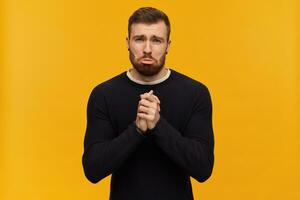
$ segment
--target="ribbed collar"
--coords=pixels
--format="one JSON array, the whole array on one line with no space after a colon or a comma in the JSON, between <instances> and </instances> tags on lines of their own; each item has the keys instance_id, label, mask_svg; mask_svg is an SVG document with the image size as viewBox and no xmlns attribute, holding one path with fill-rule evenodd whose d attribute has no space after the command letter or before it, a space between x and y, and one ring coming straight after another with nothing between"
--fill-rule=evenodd
<instances>
[{"instance_id":1,"label":"ribbed collar","mask_svg":"<svg viewBox=\"0 0 300 200\"><path fill-rule=\"evenodd\" d=\"M135 79L131 74L130 71L133 69L131 68L129 69L128 69L126 73L129 79L132 80L132 81L142 85L152 85L160 83L164 81L169 78L170 74L171 74L171 70L169 68L165 68L167 69L167 74L163 77L157 80L151 81L152 82L147 82Z\"/></svg>"}]
</instances>

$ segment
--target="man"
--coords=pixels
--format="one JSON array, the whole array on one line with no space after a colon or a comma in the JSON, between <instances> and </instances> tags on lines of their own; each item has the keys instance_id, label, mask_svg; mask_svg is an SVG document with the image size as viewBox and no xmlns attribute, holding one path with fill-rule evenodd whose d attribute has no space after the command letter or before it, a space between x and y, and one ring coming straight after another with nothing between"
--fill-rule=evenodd
<instances>
[{"instance_id":1,"label":"man","mask_svg":"<svg viewBox=\"0 0 300 200\"><path fill-rule=\"evenodd\" d=\"M209 178L212 172L214 160L214 142L212 124L212 106L209 91L205 85L182 74L164 66L165 58L170 46L170 25L168 17L162 11L149 7L139 9L133 13L129 20L128 29L127 45L132 68L95 87L90 95L87 107L87 126L84 144L83 167L86 176L92 183L96 183L112 173L110 200L192 200L193 198L190 176L202 183Z\"/></svg>"}]
</instances>

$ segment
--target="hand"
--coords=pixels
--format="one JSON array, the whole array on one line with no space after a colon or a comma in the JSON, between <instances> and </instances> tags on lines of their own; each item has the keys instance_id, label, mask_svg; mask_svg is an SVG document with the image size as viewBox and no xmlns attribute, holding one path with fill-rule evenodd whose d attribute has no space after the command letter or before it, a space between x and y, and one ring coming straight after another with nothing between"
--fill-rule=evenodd
<instances>
[{"instance_id":1,"label":"hand","mask_svg":"<svg viewBox=\"0 0 300 200\"><path fill-rule=\"evenodd\" d=\"M146 120L147 128L151 130L152 129L155 127L160 118L160 101L157 96L156 97L153 93L153 91L152 89L149 93L145 93L141 95L140 94L141 99L139 102L138 109L138 113L137 115L140 120Z\"/></svg>"},{"instance_id":2,"label":"hand","mask_svg":"<svg viewBox=\"0 0 300 200\"><path fill-rule=\"evenodd\" d=\"M135 122L136 126L137 126L138 130L141 134L143 134L147 131L148 127L148 125L146 119L141 118L137 115ZM150 91L149 94L151 94L154 92L152 90ZM148 93L146 93L142 94L144 95L144 94L148 94ZM137 114L139 111L138 109ZM141 98L142 96L141 94Z\"/></svg>"},{"instance_id":3,"label":"hand","mask_svg":"<svg viewBox=\"0 0 300 200\"><path fill-rule=\"evenodd\" d=\"M137 116L135 122L136 125L138 129L137 130L142 134L144 134L147 130L148 128L147 123L145 119L141 119L141 118Z\"/></svg>"},{"instance_id":4,"label":"hand","mask_svg":"<svg viewBox=\"0 0 300 200\"><path fill-rule=\"evenodd\" d=\"M148 99L153 102L156 102L158 105L158 110L160 113L160 101L157 96L156 97L153 93L153 90L150 91L150 92L142 94L141 96L140 94L141 99Z\"/></svg>"}]
</instances>

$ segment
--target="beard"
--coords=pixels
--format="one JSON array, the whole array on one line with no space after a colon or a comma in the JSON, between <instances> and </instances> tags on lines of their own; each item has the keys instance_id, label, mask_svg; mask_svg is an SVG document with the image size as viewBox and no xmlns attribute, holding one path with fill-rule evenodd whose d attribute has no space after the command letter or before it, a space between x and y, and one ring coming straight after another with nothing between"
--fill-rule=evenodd
<instances>
[{"instance_id":1,"label":"beard","mask_svg":"<svg viewBox=\"0 0 300 200\"><path fill-rule=\"evenodd\" d=\"M133 53L129 50L129 55L130 61L133 66L138 72L144 76L153 76L159 73L163 67L165 63L166 54L162 55L160 59L158 60L154 59L151 55L147 54L146 54L142 57L137 59ZM152 64L145 64L138 62L142 59L144 59L145 58L149 58L154 60L155 62Z\"/></svg>"}]
</instances>

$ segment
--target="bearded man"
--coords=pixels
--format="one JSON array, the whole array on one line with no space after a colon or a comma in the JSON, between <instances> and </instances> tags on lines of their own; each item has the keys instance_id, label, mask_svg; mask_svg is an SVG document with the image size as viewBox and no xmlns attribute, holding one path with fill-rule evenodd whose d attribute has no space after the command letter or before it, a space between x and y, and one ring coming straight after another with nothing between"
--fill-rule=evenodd
<instances>
[{"instance_id":1,"label":"bearded man","mask_svg":"<svg viewBox=\"0 0 300 200\"><path fill-rule=\"evenodd\" d=\"M150 7L144 7L135 11L129 19L128 28L127 46L132 67L126 71L94 87L90 95L87 106L87 124L84 142L84 150L82 161L85 175L90 182L96 183L112 173L111 182L110 200L193 200L190 176L200 182L204 182L211 176L214 162L214 140L212 124L212 104L209 90L204 84L165 66L165 60L171 43L170 38L170 23L166 14L158 9Z\"/></svg>"}]
</instances>

